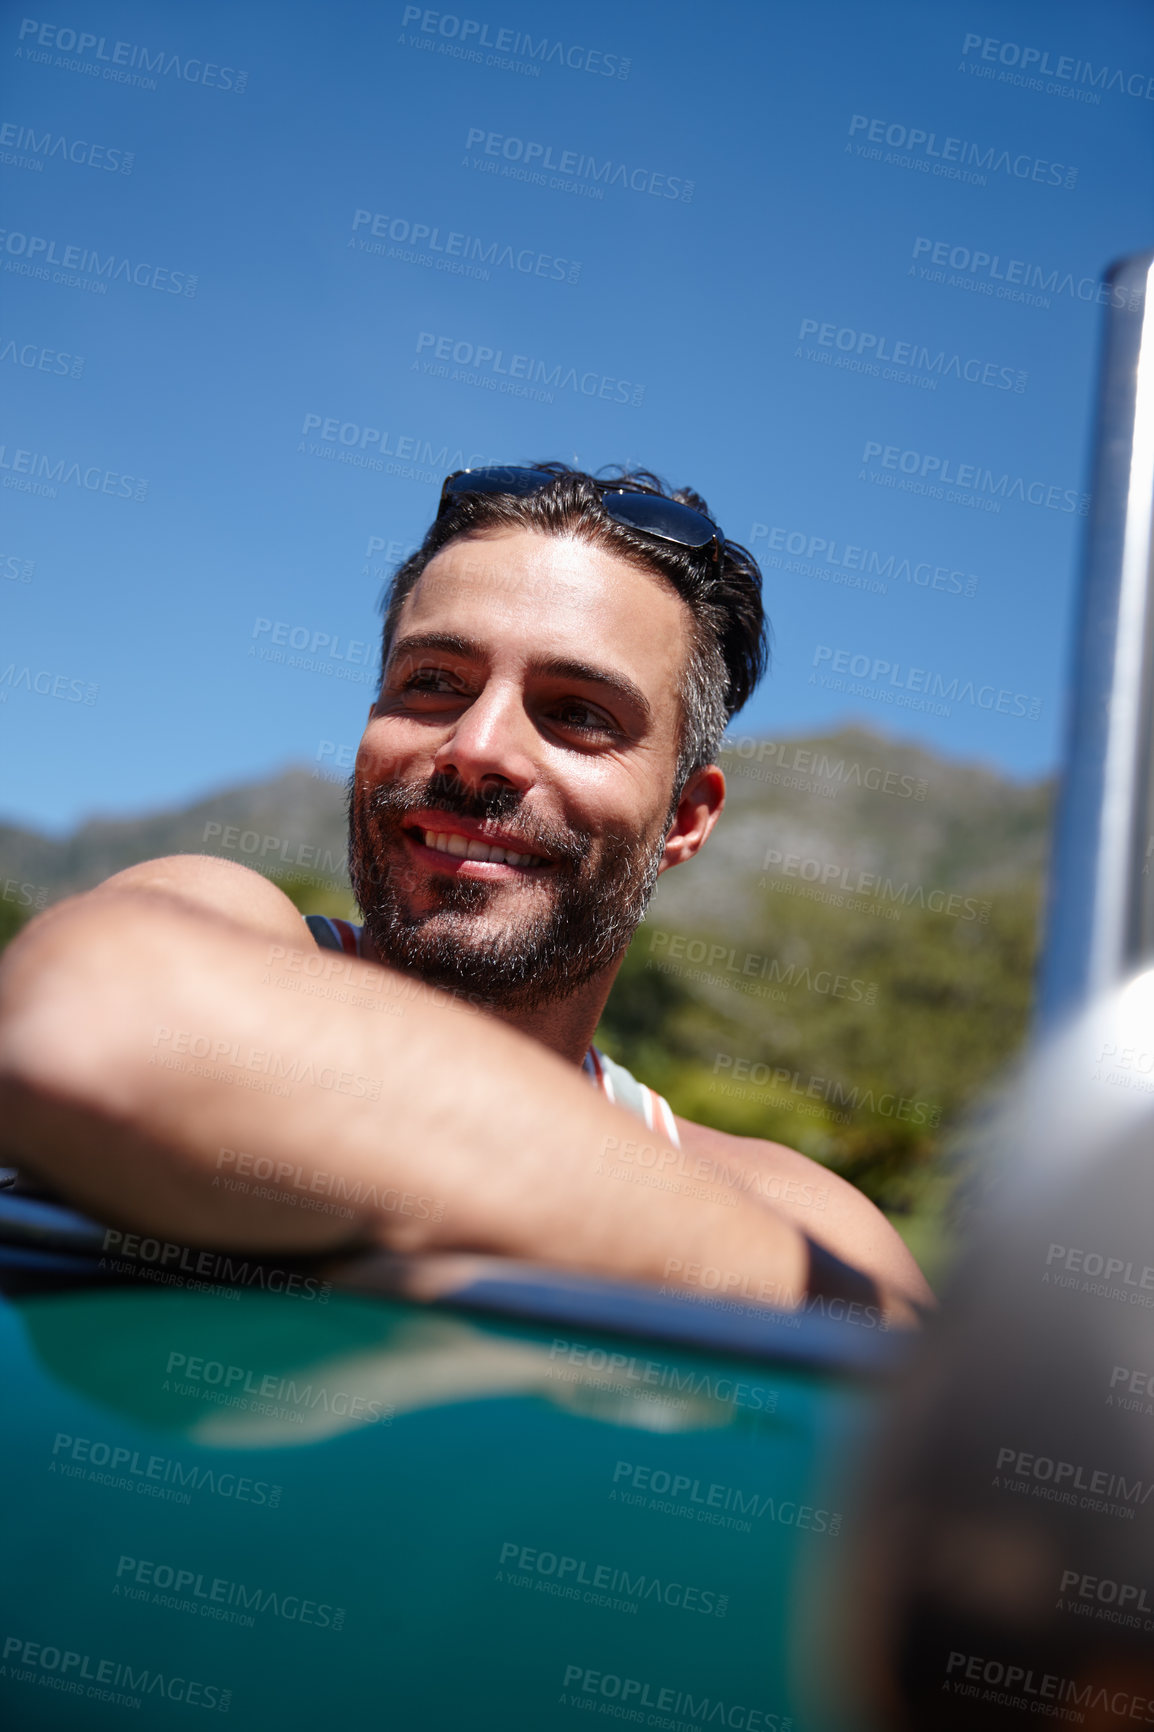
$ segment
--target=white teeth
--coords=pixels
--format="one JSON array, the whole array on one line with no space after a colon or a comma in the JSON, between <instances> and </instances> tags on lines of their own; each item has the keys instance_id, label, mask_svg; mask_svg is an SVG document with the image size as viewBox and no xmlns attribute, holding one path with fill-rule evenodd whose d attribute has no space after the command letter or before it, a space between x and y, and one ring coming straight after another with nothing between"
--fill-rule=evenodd
<instances>
[{"instance_id":1,"label":"white teeth","mask_svg":"<svg viewBox=\"0 0 1154 1732\"><path fill-rule=\"evenodd\" d=\"M508 864L519 867L535 863L536 856L489 845L478 840L465 837L456 833L442 833L426 832L423 839L426 845L459 858Z\"/></svg>"}]
</instances>

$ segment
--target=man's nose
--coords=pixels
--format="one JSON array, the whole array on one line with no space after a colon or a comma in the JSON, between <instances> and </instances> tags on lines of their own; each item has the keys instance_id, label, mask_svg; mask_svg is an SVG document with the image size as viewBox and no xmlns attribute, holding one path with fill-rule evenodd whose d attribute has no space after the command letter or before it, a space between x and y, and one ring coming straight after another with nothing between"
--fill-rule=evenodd
<instances>
[{"instance_id":1,"label":"man's nose","mask_svg":"<svg viewBox=\"0 0 1154 1732\"><path fill-rule=\"evenodd\" d=\"M436 754L433 768L440 774L455 774L464 785L477 789L497 779L503 785L526 790L537 780L537 733L524 707L521 694L512 687L494 684L486 687L462 714Z\"/></svg>"}]
</instances>

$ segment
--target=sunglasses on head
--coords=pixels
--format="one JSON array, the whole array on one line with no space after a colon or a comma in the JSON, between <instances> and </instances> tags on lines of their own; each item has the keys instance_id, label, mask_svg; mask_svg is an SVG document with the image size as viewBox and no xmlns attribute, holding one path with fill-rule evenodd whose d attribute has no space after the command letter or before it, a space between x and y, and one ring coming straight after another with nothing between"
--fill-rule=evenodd
<instances>
[{"instance_id":1,"label":"sunglasses on head","mask_svg":"<svg viewBox=\"0 0 1154 1732\"><path fill-rule=\"evenodd\" d=\"M599 491L602 511L614 522L656 539L696 550L710 548L712 561L720 566L722 555L722 537L716 525L700 511L666 497L594 479L593 484ZM439 511L449 498L468 493L527 496L553 483L558 477L546 470L509 466L492 466L452 473L443 483Z\"/></svg>"}]
</instances>

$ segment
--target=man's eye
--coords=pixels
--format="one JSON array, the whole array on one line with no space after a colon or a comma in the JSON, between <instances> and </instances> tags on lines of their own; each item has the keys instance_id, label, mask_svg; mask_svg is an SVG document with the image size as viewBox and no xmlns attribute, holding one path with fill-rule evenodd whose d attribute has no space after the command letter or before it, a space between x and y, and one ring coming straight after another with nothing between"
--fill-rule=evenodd
<instances>
[{"instance_id":1,"label":"man's eye","mask_svg":"<svg viewBox=\"0 0 1154 1732\"><path fill-rule=\"evenodd\" d=\"M402 690L420 692L450 692L456 689L450 676L443 669L422 668L413 671L402 683Z\"/></svg>"},{"instance_id":2,"label":"man's eye","mask_svg":"<svg viewBox=\"0 0 1154 1732\"><path fill-rule=\"evenodd\" d=\"M599 711L579 701L571 701L558 706L554 713L555 717L559 724L569 730L588 733L599 732L613 732L612 727L607 718Z\"/></svg>"}]
</instances>

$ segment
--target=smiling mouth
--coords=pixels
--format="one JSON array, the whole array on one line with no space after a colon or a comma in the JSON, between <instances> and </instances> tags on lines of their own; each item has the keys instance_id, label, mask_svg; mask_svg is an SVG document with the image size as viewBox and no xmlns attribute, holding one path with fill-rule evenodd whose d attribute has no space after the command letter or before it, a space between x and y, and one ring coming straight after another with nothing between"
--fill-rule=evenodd
<instances>
[{"instance_id":1,"label":"smiling mouth","mask_svg":"<svg viewBox=\"0 0 1154 1732\"><path fill-rule=\"evenodd\" d=\"M515 851L507 847L495 846L455 832L444 832L415 828L407 832L430 850L458 859L507 865L522 868L547 866L549 862L544 857L531 853Z\"/></svg>"}]
</instances>

